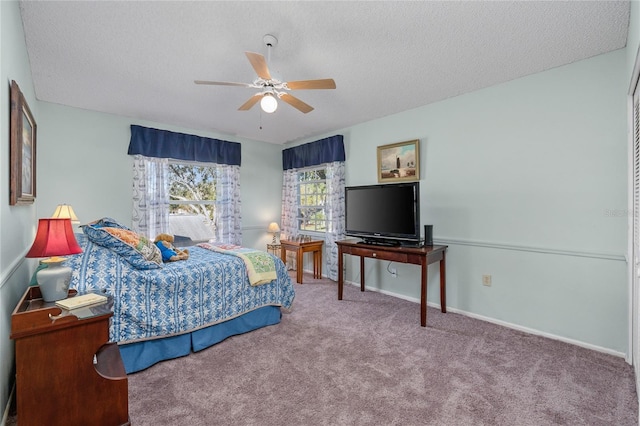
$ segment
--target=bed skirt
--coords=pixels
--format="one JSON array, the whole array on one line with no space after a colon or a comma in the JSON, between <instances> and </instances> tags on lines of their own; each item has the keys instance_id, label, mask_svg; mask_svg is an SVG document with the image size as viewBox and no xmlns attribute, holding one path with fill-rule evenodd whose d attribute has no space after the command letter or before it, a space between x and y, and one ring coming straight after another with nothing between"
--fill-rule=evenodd
<instances>
[{"instance_id":1,"label":"bed skirt","mask_svg":"<svg viewBox=\"0 0 640 426\"><path fill-rule=\"evenodd\" d=\"M130 374L147 368L161 361L189 355L192 351L196 352L220 342L229 337L279 323L281 319L280 307L274 306L266 306L249 312L243 315L190 333L158 339L119 345L121 355L126 373Z\"/></svg>"}]
</instances>

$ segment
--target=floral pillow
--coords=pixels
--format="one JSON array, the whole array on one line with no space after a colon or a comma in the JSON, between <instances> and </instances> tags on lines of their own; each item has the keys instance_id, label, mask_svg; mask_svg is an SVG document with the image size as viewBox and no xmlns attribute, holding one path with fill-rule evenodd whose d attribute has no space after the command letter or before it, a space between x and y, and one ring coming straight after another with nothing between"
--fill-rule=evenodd
<instances>
[{"instance_id":1,"label":"floral pillow","mask_svg":"<svg viewBox=\"0 0 640 426\"><path fill-rule=\"evenodd\" d=\"M83 231L91 241L97 244L110 249L121 256L135 268L143 270L148 269L162 268L162 256L160 250L153 242L124 226L109 218L104 218L100 220L82 227Z\"/></svg>"}]
</instances>

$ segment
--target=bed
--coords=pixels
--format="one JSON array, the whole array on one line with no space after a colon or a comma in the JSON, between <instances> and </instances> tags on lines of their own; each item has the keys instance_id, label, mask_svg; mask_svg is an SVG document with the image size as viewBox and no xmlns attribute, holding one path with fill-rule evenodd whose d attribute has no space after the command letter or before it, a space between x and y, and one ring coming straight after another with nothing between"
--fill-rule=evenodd
<instances>
[{"instance_id":1,"label":"bed","mask_svg":"<svg viewBox=\"0 0 640 426\"><path fill-rule=\"evenodd\" d=\"M70 286L80 292L102 292L114 298L114 313L110 326L110 341L118 343L127 374L147 368L160 361L187 355L220 342L228 337L279 323L281 318L281 308L290 309L295 295L293 285L282 261L273 255L264 253L273 260L275 279L259 285L250 285L246 262L240 257L198 246L189 247L189 256L187 260L165 263L155 261L157 268L146 261L150 257L137 247L131 252L132 244L115 246L100 240L101 236L94 235L97 228L104 235L104 229L116 227L131 231L111 219L106 218L96 222L96 228L83 227L84 233L75 234L83 253L68 257L66 264L72 268L72 278Z\"/></svg>"}]
</instances>

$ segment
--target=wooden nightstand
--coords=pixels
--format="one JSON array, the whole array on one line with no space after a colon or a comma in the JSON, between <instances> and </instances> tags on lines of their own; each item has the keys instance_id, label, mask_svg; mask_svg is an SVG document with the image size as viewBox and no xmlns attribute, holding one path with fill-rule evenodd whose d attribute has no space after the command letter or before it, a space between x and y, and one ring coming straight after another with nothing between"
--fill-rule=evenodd
<instances>
[{"instance_id":1,"label":"wooden nightstand","mask_svg":"<svg viewBox=\"0 0 640 426\"><path fill-rule=\"evenodd\" d=\"M130 425L128 414L128 381L118 347L113 343L107 343L109 338L109 321L112 314L113 299L109 297L106 303L68 311L58 308L54 302L46 302L42 300L39 287L29 287L12 314L11 339L15 340L17 421L21 426L42 425ZM75 290L70 290L70 296L75 294Z\"/></svg>"}]
</instances>

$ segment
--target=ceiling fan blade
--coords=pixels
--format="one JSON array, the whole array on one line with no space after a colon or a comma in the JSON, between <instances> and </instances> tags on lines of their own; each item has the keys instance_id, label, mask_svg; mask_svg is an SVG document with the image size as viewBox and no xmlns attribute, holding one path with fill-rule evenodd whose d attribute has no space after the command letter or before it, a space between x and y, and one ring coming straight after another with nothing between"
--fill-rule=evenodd
<instances>
[{"instance_id":1,"label":"ceiling fan blade","mask_svg":"<svg viewBox=\"0 0 640 426\"><path fill-rule=\"evenodd\" d=\"M217 85L232 86L249 87L253 87L249 84L245 83L226 82L206 81L198 80L193 81L195 84L206 85Z\"/></svg>"},{"instance_id":2,"label":"ceiling fan blade","mask_svg":"<svg viewBox=\"0 0 640 426\"><path fill-rule=\"evenodd\" d=\"M312 80L292 81L286 83L288 88L292 90L322 89L335 89L336 87L335 81L332 79L319 79L317 80Z\"/></svg>"},{"instance_id":3,"label":"ceiling fan blade","mask_svg":"<svg viewBox=\"0 0 640 426\"><path fill-rule=\"evenodd\" d=\"M271 80L271 76L268 68L267 63L263 55L257 53L249 52L245 52L245 53L256 73L259 77L265 80Z\"/></svg>"},{"instance_id":4,"label":"ceiling fan blade","mask_svg":"<svg viewBox=\"0 0 640 426\"><path fill-rule=\"evenodd\" d=\"M254 95L247 101L241 106L237 109L241 111L246 111L250 109L258 102L259 102L263 95L262 93L259 93Z\"/></svg>"},{"instance_id":5,"label":"ceiling fan blade","mask_svg":"<svg viewBox=\"0 0 640 426\"><path fill-rule=\"evenodd\" d=\"M287 93L283 93L280 97L283 101L289 104L295 108L306 114L314 109L314 108L295 97Z\"/></svg>"}]
</instances>

